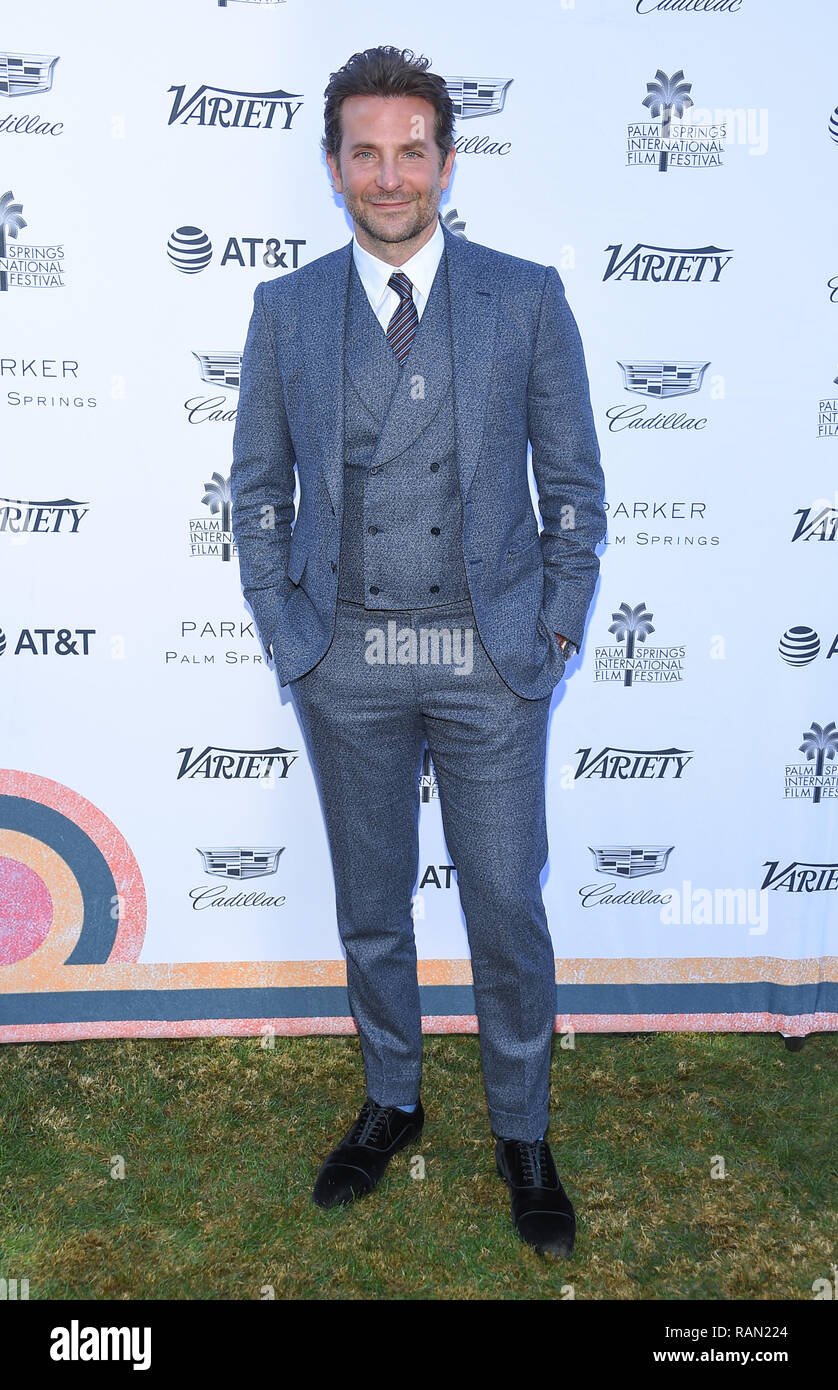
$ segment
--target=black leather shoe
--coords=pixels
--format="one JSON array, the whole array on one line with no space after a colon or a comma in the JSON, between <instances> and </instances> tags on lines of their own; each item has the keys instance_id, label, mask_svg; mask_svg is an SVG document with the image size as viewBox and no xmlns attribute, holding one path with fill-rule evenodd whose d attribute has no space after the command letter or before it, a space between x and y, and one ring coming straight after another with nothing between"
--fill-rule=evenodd
<instances>
[{"instance_id":1,"label":"black leather shoe","mask_svg":"<svg viewBox=\"0 0 838 1390\"><path fill-rule=\"evenodd\" d=\"M572 1254L576 1229L574 1209L559 1179L549 1146L544 1140L529 1143L519 1140L498 1138L495 1153L498 1173L506 1181L510 1191L513 1223L521 1239L535 1248L538 1253L568 1257Z\"/></svg>"},{"instance_id":2,"label":"black leather shoe","mask_svg":"<svg viewBox=\"0 0 838 1390\"><path fill-rule=\"evenodd\" d=\"M343 1140L328 1156L320 1168L313 1192L313 1203L323 1208L349 1203L371 1192L381 1179L388 1163L395 1153L419 1137L425 1122L421 1099L412 1113L407 1113L396 1107L384 1107L367 1098L355 1122Z\"/></svg>"}]
</instances>

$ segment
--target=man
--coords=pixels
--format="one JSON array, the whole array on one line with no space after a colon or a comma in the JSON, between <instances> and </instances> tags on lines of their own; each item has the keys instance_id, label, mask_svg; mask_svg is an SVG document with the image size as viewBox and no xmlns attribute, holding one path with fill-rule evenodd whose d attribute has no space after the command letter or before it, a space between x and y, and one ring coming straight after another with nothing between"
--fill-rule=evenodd
<instances>
[{"instance_id":1,"label":"man","mask_svg":"<svg viewBox=\"0 0 838 1390\"><path fill-rule=\"evenodd\" d=\"M331 177L354 224L353 241L284 277L258 284L245 348L231 481L233 514L244 592L281 684L289 684L322 800L334 872L338 926L346 955L347 989L364 1059L367 1096L353 1125L320 1167L312 1199L323 1208L353 1200L373 1190L394 1153L417 1140L425 1120L419 1093L423 1037L411 905L418 867L419 777L426 740L434 763L443 821L467 925L484 1082L499 1174L508 1184L517 1234L541 1253L571 1254L576 1220L546 1141L551 1043L555 1024L555 964L539 882L548 852L544 804L546 733L552 693L581 637L600 566L595 547L604 535L603 482L581 341L557 271L468 242L440 224L437 209L454 164L453 109L443 79L428 72L428 60L386 46L355 54L326 87L324 148ZM390 622L399 629L399 658L375 658L376 639ZM528 437L544 526L540 536L526 476ZM436 657L418 655L423 632L437 634ZM295 462L301 485L293 531Z\"/></svg>"}]
</instances>

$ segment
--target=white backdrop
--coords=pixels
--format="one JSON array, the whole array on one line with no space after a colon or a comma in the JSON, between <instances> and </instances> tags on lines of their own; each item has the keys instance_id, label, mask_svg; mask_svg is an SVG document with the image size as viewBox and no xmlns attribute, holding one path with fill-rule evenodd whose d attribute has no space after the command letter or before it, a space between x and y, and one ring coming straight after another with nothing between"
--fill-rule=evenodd
<instances>
[{"instance_id":1,"label":"white backdrop","mask_svg":"<svg viewBox=\"0 0 838 1390\"><path fill-rule=\"evenodd\" d=\"M836 1029L837 610L835 581L838 258L834 237L838 137L835 8L825 0L801 10L781 0L548 0L424 5L417 19L395 18L392 5L198 0L116 7L101 0L37 0L6 18L0 61L1 214L0 348L3 760L0 791L0 1039L350 1030L325 828L292 703L266 663L243 602L227 507L238 368L256 284L345 244L352 232L319 150L327 78L357 49L389 42L428 55L462 105L455 172L440 213L469 239L558 268L583 336L607 487L610 531L583 648L554 695L547 770L551 856L543 891L555 944L558 1028ZM427 1029L474 1029L466 935L429 764L423 790L416 930Z\"/></svg>"}]
</instances>

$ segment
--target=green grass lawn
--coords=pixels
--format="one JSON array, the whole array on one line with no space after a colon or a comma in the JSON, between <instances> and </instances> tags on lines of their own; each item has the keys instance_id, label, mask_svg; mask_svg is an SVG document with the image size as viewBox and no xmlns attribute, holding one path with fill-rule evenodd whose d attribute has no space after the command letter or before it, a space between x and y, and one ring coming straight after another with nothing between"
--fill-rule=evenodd
<instances>
[{"instance_id":1,"label":"green grass lawn","mask_svg":"<svg viewBox=\"0 0 838 1390\"><path fill-rule=\"evenodd\" d=\"M838 1263L836 1074L838 1035L815 1034L800 1053L788 1053L778 1035L682 1034L577 1035L573 1050L554 1042L551 1147L578 1219L576 1252L570 1261L546 1262L518 1241L510 1222L507 1189L496 1173L475 1036L426 1037L423 1101L428 1119L419 1144L395 1157L379 1189L352 1208L321 1212L309 1199L318 1163L344 1134L364 1098L363 1072L357 1038L277 1038L273 1050L256 1039L122 1040L0 1046L0 1277L29 1278L29 1298L258 1300L269 1285L278 1299L808 1299L815 1279L832 1277L831 1262ZM124 1177L111 1176L115 1157L124 1160ZM719 1155L727 1176L712 1177Z\"/></svg>"}]
</instances>

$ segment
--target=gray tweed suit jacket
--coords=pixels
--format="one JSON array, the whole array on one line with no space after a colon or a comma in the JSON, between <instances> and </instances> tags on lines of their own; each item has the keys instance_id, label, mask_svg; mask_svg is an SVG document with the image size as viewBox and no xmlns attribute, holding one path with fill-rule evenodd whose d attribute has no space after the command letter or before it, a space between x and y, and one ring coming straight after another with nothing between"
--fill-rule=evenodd
<instances>
[{"instance_id":1,"label":"gray tweed suit jacket","mask_svg":"<svg viewBox=\"0 0 838 1390\"><path fill-rule=\"evenodd\" d=\"M465 240L443 226L446 253L438 271L448 273L454 370L456 457L463 511L463 549L474 615L481 641L503 680L521 696L532 699L547 695L561 678L565 667L555 632L580 645L599 570L596 548L605 535L604 484L581 339L557 270ZM271 652L281 685L306 673L327 650L334 632L343 495L344 331L352 242L282 277L258 283L244 351L231 474L232 520L244 592L266 651ZM402 369L407 389L394 392L373 463L395 458L413 438L409 402L410 354ZM540 534L527 480L528 440L543 526ZM294 518L295 464L301 485L298 512Z\"/></svg>"}]
</instances>

